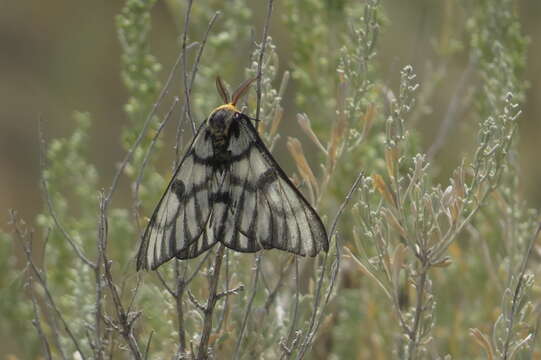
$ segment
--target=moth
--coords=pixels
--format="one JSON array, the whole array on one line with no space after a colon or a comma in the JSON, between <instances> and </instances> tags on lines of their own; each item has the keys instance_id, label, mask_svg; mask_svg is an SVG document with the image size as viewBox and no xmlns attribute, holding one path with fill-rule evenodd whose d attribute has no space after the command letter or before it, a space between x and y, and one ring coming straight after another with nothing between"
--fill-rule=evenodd
<instances>
[{"instance_id":1,"label":"moth","mask_svg":"<svg viewBox=\"0 0 541 360\"><path fill-rule=\"evenodd\" d=\"M251 118L241 112L236 105L249 88L254 79L245 81L231 96L218 76L215 84L224 104L214 109L198 129L190 145L153 213L143 235L137 257L136 269L154 269L172 258L187 259L196 257L220 242L228 248L241 252L256 252L262 249L276 248L304 256L316 256L321 250L328 251L328 240L325 228L318 214L279 166L266 147L251 122Z\"/></svg>"}]
</instances>

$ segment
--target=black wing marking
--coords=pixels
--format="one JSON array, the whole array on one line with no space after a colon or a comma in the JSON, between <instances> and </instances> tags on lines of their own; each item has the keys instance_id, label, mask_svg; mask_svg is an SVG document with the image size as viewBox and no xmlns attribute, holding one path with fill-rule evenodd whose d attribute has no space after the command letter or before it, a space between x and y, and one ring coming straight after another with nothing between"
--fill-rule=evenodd
<instances>
[{"instance_id":1,"label":"black wing marking","mask_svg":"<svg viewBox=\"0 0 541 360\"><path fill-rule=\"evenodd\" d=\"M224 215L218 223L227 230L217 233L215 224L215 237L234 250L245 252L254 252L264 248L277 248L301 255L315 256L321 250L328 251L328 240L325 228L316 212L279 166L265 146L248 118L242 115L238 118L239 132L231 136L229 148L233 159L228 170L229 210L220 212Z\"/></svg>"},{"instance_id":2,"label":"black wing marking","mask_svg":"<svg viewBox=\"0 0 541 360\"><path fill-rule=\"evenodd\" d=\"M215 184L214 167L210 165L213 154L212 144L206 133L207 127L205 122L200 127L188 150L177 169L165 192L157 206L143 235L137 258L137 269L154 269L163 263L176 256L186 256L193 257L200 253L203 247L207 248L211 246L207 236L201 237L209 221L211 213L211 198L212 188ZM203 243L190 247L200 236Z\"/></svg>"}]
</instances>

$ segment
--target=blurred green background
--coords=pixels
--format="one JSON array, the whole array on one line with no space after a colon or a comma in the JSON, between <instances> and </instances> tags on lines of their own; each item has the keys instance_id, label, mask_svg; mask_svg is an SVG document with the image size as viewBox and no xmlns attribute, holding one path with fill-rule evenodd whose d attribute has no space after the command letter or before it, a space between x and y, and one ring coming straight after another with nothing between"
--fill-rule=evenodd
<instances>
[{"instance_id":1,"label":"blurred green background","mask_svg":"<svg viewBox=\"0 0 541 360\"><path fill-rule=\"evenodd\" d=\"M90 112L94 121L91 129L91 160L99 170L103 188L109 185L116 164L124 155L119 141L120 129L128 123L123 107L127 94L120 78L120 52L114 18L119 12L124 2L120 0L98 2L58 0L53 2L3 0L0 4L0 206L0 228L9 231L7 223L7 208L14 208L30 223L43 206L39 185L38 118L44 119L46 138L66 136L74 127L72 114L74 110ZM378 61L382 74L390 86L396 89L400 68L411 63L419 75L419 82L423 85L423 75L428 63L437 63L439 54L434 50L447 32L460 32L464 17L453 0L387 0L382 2L389 21L380 38ZM524 195L530 207L539 208L541 203L541 162L538 158L541 106L541 1L537 0L517 0L524 33L530 38L528 63L523 77L530 83L523 109L520 130L521 176ZM178 52L180 42L179 29L183 21L183 12L175 14L165 1L159 1L153 12L152 50L164 68L161 74L164 80ZM447 57L447 72L430 102L433 111L422 118L415 126L421 133L425 150L431 144L446 111L460 76L469 60L458 52L456 56ZM462 124L459 119L437 159L438 166L444 170L454 168L462 153L471 150L464 138L470 138L471 125ZM278 0L270 31L280 57L280 73L288 69L290 41L280 19L280 1ZM292 101L285 101L285 126L297 127L293 120L296 113L307 110L295 108ZM252 2L255 26L260 27L265 11L265 2ZM292 83L285 95L293 96L296 85ZM244 67L249 59L240 59L239 67ZM232 84L240 83L240 79L227 79ZM239 55L232 49L232 58ZM5 348L0 340L0 348Z\"/></svg>"}]
</instances>

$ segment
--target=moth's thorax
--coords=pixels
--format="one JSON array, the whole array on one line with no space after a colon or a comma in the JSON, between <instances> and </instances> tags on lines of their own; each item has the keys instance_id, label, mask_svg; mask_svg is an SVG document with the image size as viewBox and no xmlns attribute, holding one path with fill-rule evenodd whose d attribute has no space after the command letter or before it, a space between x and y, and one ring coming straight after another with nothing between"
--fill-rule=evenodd
<instances>
[{"instance_id":1,"label":"moth's thorax","mask_svg":"<svg viewBox=\"0 0 541 360\"><path fill-rule=\"evenodd\" d=\"M225 104L215 109L211 114L208 119L208 129L214 145L220 147L227 146L228 140L230 136L230 132L236 128L235 126L230 126L236 121L236 117L239 112L234 105L230 104Z\"/></svg>"}]
</instances>

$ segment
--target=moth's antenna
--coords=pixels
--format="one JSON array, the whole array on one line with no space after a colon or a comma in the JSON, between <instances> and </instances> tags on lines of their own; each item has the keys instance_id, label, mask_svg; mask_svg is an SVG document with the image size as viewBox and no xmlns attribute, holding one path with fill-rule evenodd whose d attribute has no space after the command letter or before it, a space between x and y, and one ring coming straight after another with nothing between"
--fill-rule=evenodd
<instances>
[{"instance_id":1,"label":"moth's antenna","mask_svg":"<svg viewBox=\"0 0 541 360\"><path fill-rule=\"evenodd\" d=\"M233 94L232 101L231 99L231 104L235 106L238 101L244 94L249 88L252 83L257 79L255 78L245 80Z\"/></svg>"},{"instance_id":2,"label":"moth's antenna","mask_svg":"<svg viewBox=\"0 0 541 360\"><path fill-rule=\"evenodd\" d=\"M231 103L230 102L230 96L229 92L223 83L219 75L216 78L216 86L217 90L225 104Z\"/></svg>"},{"instance_id":3,"label":"moth's antenna","mask_svg":"<svg viewBox=\"0 0 541 360\"><path fill-rule=\"evenodd\" d=\"M252 121L257 122L261 121L261 120L254 117L252 117L246 114L242 114L247 118Z\"/></svg>"}]
</instances>

